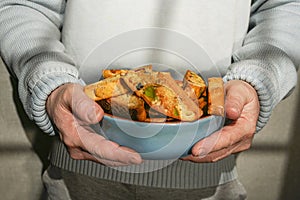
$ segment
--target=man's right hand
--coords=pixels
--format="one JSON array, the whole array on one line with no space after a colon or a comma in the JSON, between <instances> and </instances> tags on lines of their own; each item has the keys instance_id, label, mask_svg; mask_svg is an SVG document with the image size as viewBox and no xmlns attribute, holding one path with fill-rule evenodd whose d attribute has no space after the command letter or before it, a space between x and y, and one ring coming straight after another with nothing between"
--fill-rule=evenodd
<instances>
[{"instance_id":1,"label":"man's right hand","mask_svg":"<svg viewBox=\"0 0 300 200\"><path fill-rule=\"evenodd\" d=\"M61 139L67 147L71 157L74 159L79 159L90 160L110 166L120 166L136 164L140 164L142 160L141 156L133 150L119 145L117 143L107 140L102 136L94 132L94 130L89 125L99 123L105 113L98 104L86 96L81 85L68 83L59 87L52 92L47 99L46 108L49 116L59 130L60 137Z\"/></svg>"}]
</instances>

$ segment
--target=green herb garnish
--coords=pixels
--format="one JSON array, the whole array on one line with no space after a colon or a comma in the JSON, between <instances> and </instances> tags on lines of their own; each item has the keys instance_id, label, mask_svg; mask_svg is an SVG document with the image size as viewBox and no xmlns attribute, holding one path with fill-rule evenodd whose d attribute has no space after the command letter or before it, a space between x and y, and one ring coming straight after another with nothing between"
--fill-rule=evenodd
<instances>
[{"instance_id":1,"label":"green herb garnish","mask_svg":"<svg viewBox=\"0 0 300 200\"><path fill-rule=\"evenodd\" d=\"M174 113L173 113L175 116L179 116L179 112L177 108L174 108Z\"/></svg>"},{"instance_id":2,"label":"green herb garnish","mask_svg":"<svg viewBox=\"0 0 300 200\"><path fill-rule=\"evenodd\" d=\"M144 93L147 97L154 99L155 99L156 95L155 92L155 88L152 86L148 86L150 87L145 88Z\"/></svg>"}]
</instances>

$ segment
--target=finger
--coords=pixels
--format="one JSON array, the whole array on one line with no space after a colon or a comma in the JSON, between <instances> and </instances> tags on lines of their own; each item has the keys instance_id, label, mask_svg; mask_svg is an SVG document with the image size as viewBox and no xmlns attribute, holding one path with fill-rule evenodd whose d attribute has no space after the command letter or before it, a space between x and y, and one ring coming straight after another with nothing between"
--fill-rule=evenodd
<instances>
[{"instance_id":1,"label":"finger","mask_svg":"<svg viewBox=\"0 0 300 200\"><path fill-rule=\"evenodd\" d=\"M222 150L215 152L210 153L206 155L203 157L196 156L190 155L189 156L182 159L183 160L188 161L186 160L191 161L197 163L202 163L215 162L230 155L230 154L226 149L222 149Z\"/></svg>"},{"instance_id":2,"label":"finger","mask_svg":"<svg viewBox=\"0 0 300 200\"><path fill-rule=\"evenodd\" d=\"M255 127L252 123L243 118L240 118L232 124L226 126L221 129L221 130L214 133L210 136L196 143L192 149L192 154L195 156L200 156L207 155L208 153L216 151L222 149L227 148L243 140L246 140L250 138L252 139Z\"/></svg>"},{"instance_id":3,"label":"finger","mask_svg":"<svg viewBox=\"0 0 300 200\"><path fill-rule=\"evenodd\" d=\"M224 148L220 150L213 152L210 153L206 155L200 156L196 156L190 155L183 158L181 159L184 160L189 160L189 161L202 163L203 162L215 162L220 160L232 154L240 152L247 150L251 147L252 139L247 139L249 140L245 140L233 145L232 146L228 148Z\"/></svg>"},{"instance_id":4,"label":"finger","mask_svg":"<svg viewBox=\"0 0 300 200\"><path fill-rule=\"evenodd\" d=\"M69 116L64 119L64 123L59 124L64 124L61 128L61 138L66 145L70 148L77 148L79 147L89 153L93 156L99 161L99 159L108 160L115 162L116 161L127 165L132 164L138 164L142 162L142 160L139 154L132 150L128 150L128 148L121 147L117 144L111 141L107 140L102 136L95 133L91 127L87 126L80 125L76 119L71 116Z\"/></svg>"},{"instance_id":5,"label":"finger","mask_svg":"<svg viewBox=\"0 0 300 200\"><path fill-rule=\"evenodd\" d=\"M141 164L142 160L141 162L133 161L135 162L128 162L126 159L126 162L112 160L111 158L101 158L97 156L99 155L94 155L98 161L108 166L126 166L130 165ZM133 153L134 151L125 147L122 147L120 146L121 149L125 151L127 151Z\"/></svg>"},{"instance_id":6,"label":"finger","mask_svg":"<svg viewBox=\"0 0 300 200\"><path fill-rule=\"evenodd\" d=\"M68 148L69 153L72 159L79 160L90 160L96 162L100 162L94 157L96 156L93 156L89 153L84 151L80 148L79 147L75 147L73 148Z\"/></svg>"},{"instance_id":7,"label":"finger","mask_svg":"<svg viewBox=\"0 0 300 200\"><path fill-rule=\"evenodd\" d=\"M100 142L97 144L92 145L94 146L87 146L87 150L93 155L99 159L104 159L116 162L115 161L123 163L127 165L132 164L139 164L143 161L142 160L139 154L133 151L128 151L126 147L125 149L114 142L104 139L102 141L98 140Z\"/></svg>"},{"instance_id":8,"label":"finger","mask_svg":"<svg viewBox=\"0 0 300 200\"><path fill-rule=\"evenodd\" d=\"M224 126L221 130L202 140L195 144L192 150L192 154L196 156L206 154L225 148L229 147L232 145L248 138L252 138L255 131L256 123L259 111L259 107L256 93L252 86L242 81L232 81L226 85L227 95L226 93L227 98L226 113L230 113L232 111L233 114L228 116L232 118L238 117L231 124Z\"/></svg>"},{"instance_id":9,"label":"finger","mask_svg":"<svg viewBox=\"0 0 300 200\"><path fill-rule=\"evenodd\" d=\"M142 161L140 154L139 154L133 150L125 147L122 147L116 143L108 140L106 139L102 136L93 132L88 130L81 126L79 126L78 129L78 134L82 144L81 148L85 150L98 159L103 159L126 164L140 164Z\"/></svg>"},{"instance_id":10,"label":"finger","mask_svg":"<svg viewBox=\"0 0 300 200\"><path fill-rule=\"evenodd\" d=\"M99 122L102 118L104 113L102 109L96 102L91 99L84 93L83 88L82 86L78 85L74 85L73 90L70 95L71 101L70 105L73 113L78 119L85 122L89 124L94 124Z\"/></svg>"},{"instance_id":11,"label":"finger","mask_svg":"<svg viewBox=\"0 0 300 200\"><path fill-rule=\"evenodd\" d=\"M243 84L242 86L240 82L233 81L229 81L225 86L226 93L225 100L225 105L226 117L233 120L238 119L242 112L244 106L247 102L247 96L245 96L245 89Z\"/></svg>"},{"instance_id":12,"label":"finger","mask_svg":"<svg viewBox=\"0 0 300 200\"><path fill-rule=\"evenodd\" d=\"M103 164L107 166L115 167L116 166L125 166L129 164L127 164L115 161L107 160L102 158L98 158L98 157L87 152L79 148L69 148L68 150L70 154L71 158L78 160L89 160L95 162L97 162Z\"/></svg>"},{"instance_id":13,"label":"finger","mask_svg":"<svg viewBox=\"0 0 300 200\"><path fill-rule=\"evenodd\" d=\"M244 112L245 108L246 105L250 104L252 106L247 106L252 108L255 107L259 107L257 94L255 89L249 84L246 82L238 80L234 80L226 83L225 88L226 92L225 103L226 117L230 119L235 120L239 118L242 114ZM253 115L255 115L257 110L258 109L251 109L252 112L253 110Z\"/></svg>"}]
</instances>

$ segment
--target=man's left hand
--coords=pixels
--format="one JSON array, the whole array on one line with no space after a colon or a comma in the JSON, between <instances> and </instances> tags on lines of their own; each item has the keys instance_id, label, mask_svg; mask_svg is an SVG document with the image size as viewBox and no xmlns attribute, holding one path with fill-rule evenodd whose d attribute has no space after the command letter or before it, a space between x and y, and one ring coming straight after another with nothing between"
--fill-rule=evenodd
<instances>
[{"instance_id":1,"label":"man's left hand","mask_svg":"<svg viewBox=\"0 0 300 200\"><path fill-rule=\"evenodd\" d=\"M196 143L192 149L192 154L181 159L196 162L215 162L228 156L235 153L247 150L251 146L255 131L260 108L258 98L256 91L252 86L245 82L240 80L234 80L226 83L225 88L226 95L225 98L225 106L226 118L232 121L230 124L226 125L220 130L214 133L208 137Z\"/></svg>"}]
</instances>

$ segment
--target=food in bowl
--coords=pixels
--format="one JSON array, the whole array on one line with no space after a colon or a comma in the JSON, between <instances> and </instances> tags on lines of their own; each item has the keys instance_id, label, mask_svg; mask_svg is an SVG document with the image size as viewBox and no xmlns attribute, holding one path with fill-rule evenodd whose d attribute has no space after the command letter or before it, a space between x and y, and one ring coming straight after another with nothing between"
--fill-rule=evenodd
<instances>
[{"instance_id":1,"label":"food in bowl","mask_svg":"<svg viewBox=\"0 0 300 200\"><path fill-rule=\"evenodd\" d=\"M163 72L153 71L151 64L137 69L129 70L119 69L107 70L103 70L103 79L95 83L85 86L84 90L87 95L98 103L104 109L105 113L124 118L130 118L133 120L147 122L161 122L163 118L168 121L184 121L189 122L197 120L208 115L217 115L224 116L224 91L222 78L216 77L208 78L208 85L200 76L188 69L182 81L173 79L169 72Z\"/></svg>"},{"instance_id":2,"label":"food in bowl","mask_svg":"<svg viewBox=\"0 0 300 200\"><path fill-rule=\"evenodd\" d=\"M129 147L139 152L144 159L175 159L188 154L193 144L219 129L223 125L224 109L224 91L222 79L217 77L208 78L207 83L200 76L194 72L187 70L182 81L173 79L170 73L166 72L160 72L152 70L152 66L148 65L137 69L127 70L121 69L103 70L103 79L95 83L85 86L84 91L89 97L99 103L105 112L104 118L101 122L101 127L99 131L109 139L116 142L121 145Z\"/></svg>"}]
</instances>

